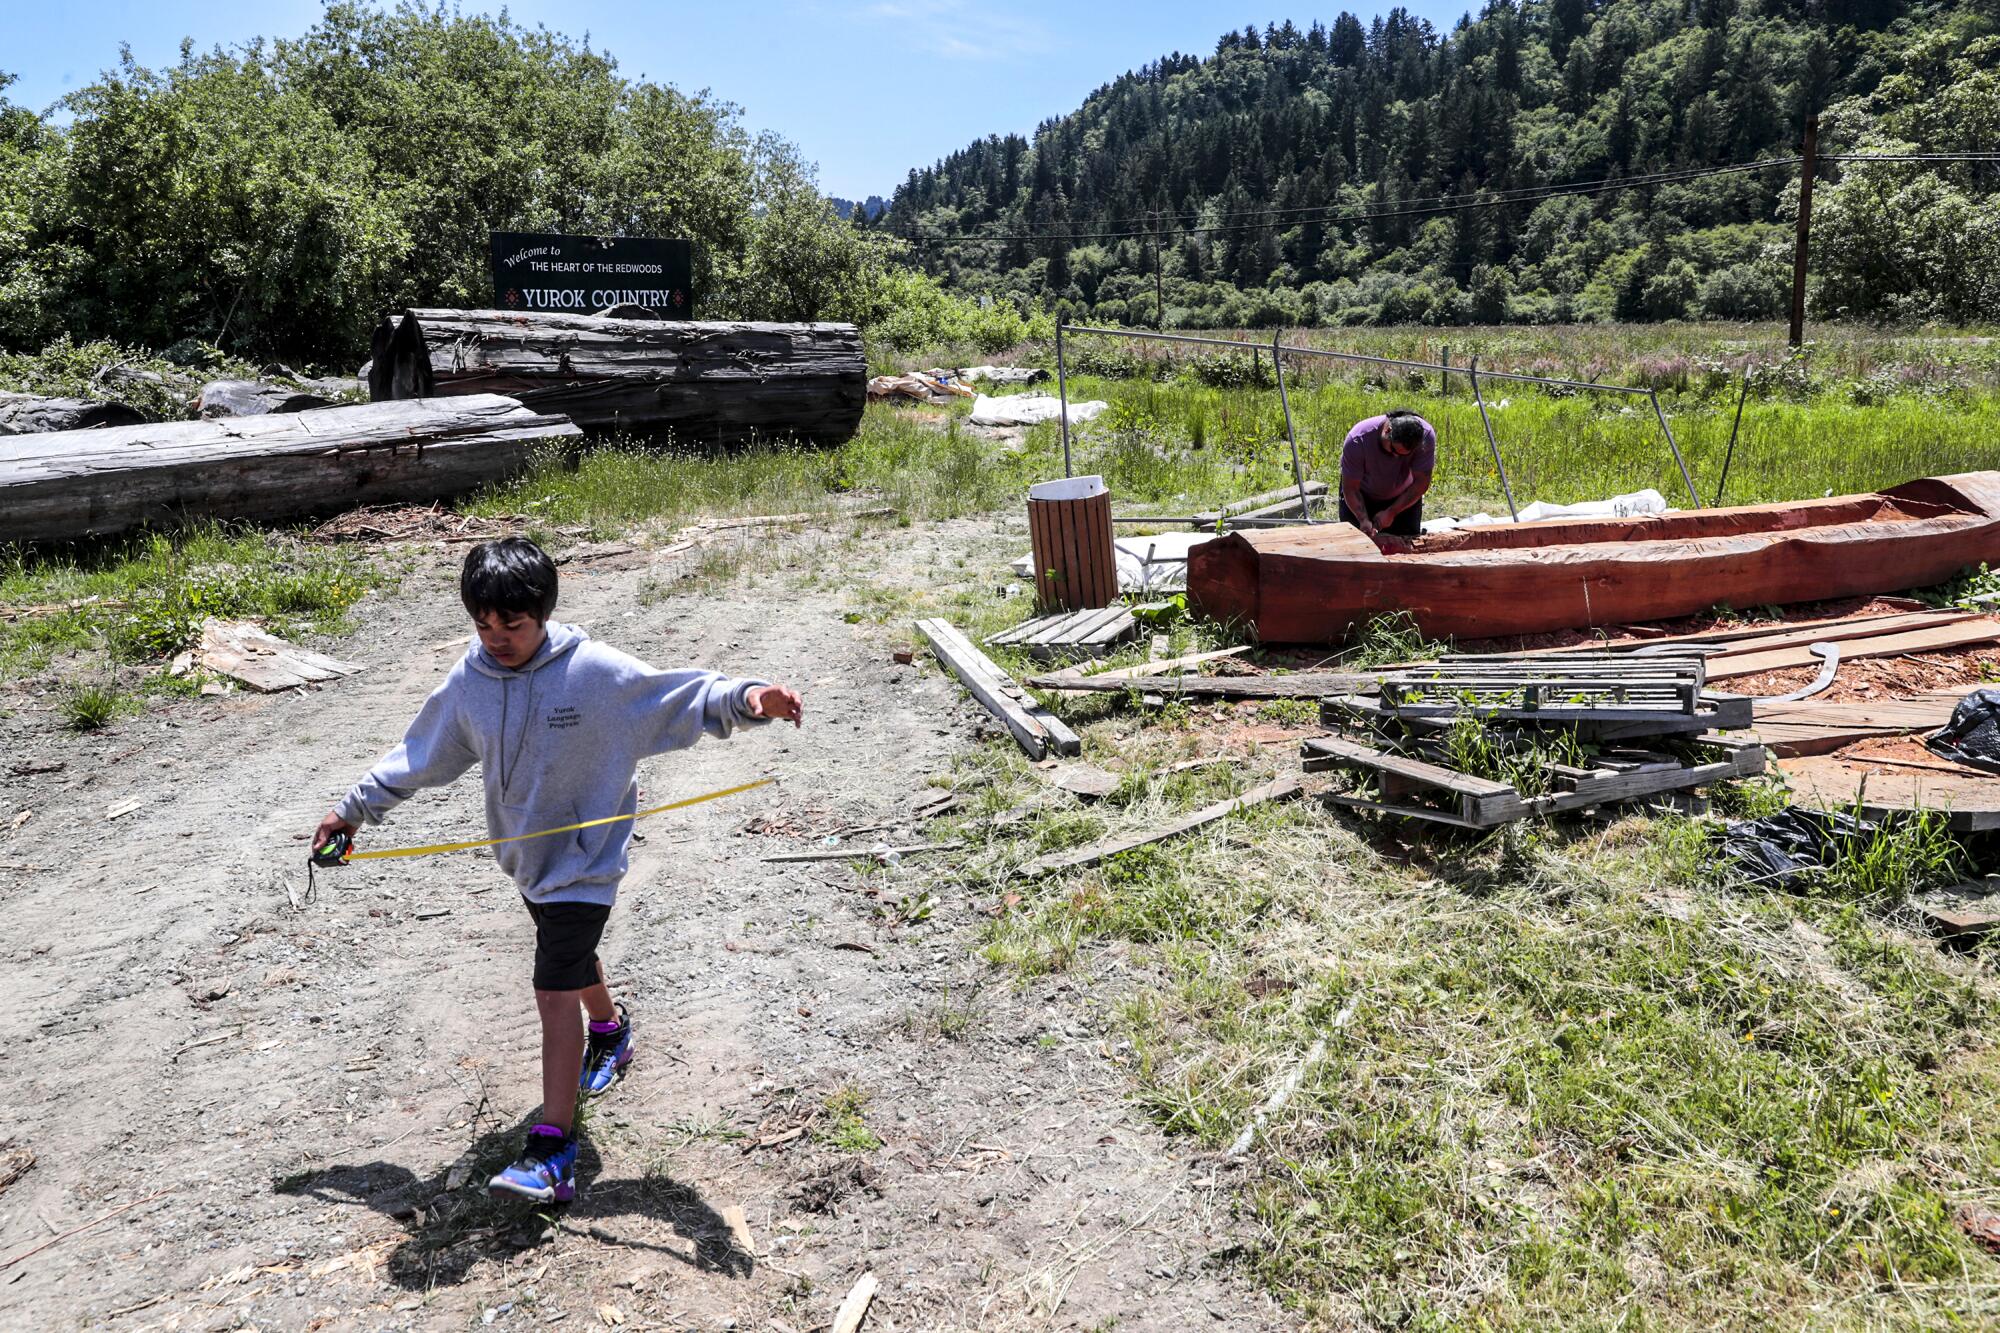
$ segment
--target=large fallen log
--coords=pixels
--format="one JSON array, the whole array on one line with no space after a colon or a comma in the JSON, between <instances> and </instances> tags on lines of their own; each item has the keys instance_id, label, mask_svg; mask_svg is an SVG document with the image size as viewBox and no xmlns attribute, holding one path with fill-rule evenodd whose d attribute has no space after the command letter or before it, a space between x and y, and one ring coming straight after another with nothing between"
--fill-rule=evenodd
<instances>
[{"instance_id":1,"label":"large fallen log","mask_svg":"<svg viewBox=\"0 0 2000 1333\"><path fill-rule=\"evenodd\" d=\"M384 339L370 378L375 397L403 396L396 386L421 379L421 368L404 365L422 346L437 396L503 392L540 411L560 412L587 430L669 435L678 443L700 446L789 438L836 444L854 435L866 402L866 365L859 331L849 324L660 321L498 310L420 309L404 313L393 338Z\"/></svg>"},{"instance_id":2,"label":"large fallen log","mask_svg":"<svg viewBox=\"0 0 2000 1333\"><path fill-rule=\"evenodd\" d=\"M280 520L372 503L433 500L465 493L520 469L537 446L581 435L575 426L558 416L541 415L506 397L483 395L325 408L289 414L25 435L0 440L0 542L57 541L104 535L183 518Z\"/></svg>"},{"instance_id":3,"label":"large fallen log","mask_svg":"<svg viewBox=\"0 0 2000 1333\"><path fill-rule=\"evenodd\" d=\"M0 436L61 431L138 424L144 420L143 414L125 404L109 401L0 392Z\"/></svg>"}]
</instances>

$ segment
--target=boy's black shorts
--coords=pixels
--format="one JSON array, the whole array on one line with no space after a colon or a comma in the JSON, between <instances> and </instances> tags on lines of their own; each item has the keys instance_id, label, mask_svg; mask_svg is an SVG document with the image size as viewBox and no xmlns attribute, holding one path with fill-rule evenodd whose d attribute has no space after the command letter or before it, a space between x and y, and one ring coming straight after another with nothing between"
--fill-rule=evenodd
<instances>
[{"instance_id":1,"label":"boy's black shorts","mask_svg":"<svg viewBox=\"0 0 2000 1333\"><path fill-rule=\"evenodd\" d=\"M522 899L535 923L537 930L532 983L536 990L564 992L583 990L599 982L597 947L609 918L610 906L583 902L557 902L541 904Z\"/></svg>"}]
</instances>

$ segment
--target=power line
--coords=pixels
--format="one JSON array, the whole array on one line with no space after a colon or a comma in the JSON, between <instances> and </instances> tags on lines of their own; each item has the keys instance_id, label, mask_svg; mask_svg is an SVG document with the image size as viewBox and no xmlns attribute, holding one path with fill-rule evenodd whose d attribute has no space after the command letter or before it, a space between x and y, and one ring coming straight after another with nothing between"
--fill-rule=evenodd
<instances>
[{"instance_id":1,"label":"power line","mask_svg":"<svg viewBox=\"0 0 2000 1333\"><path fill-rule=\"evenodd\" d=\"M1791 157L1705 168L1694 168L1561 186L1533 187L1507 192L1483 192L1473 195L1420 197L1392 202L1417 206L1339 213L1330 211L1319 217L1296 218L1290 224L1360 222L1540 202L1550 198L1571 195L1588 195L1632 188L1652 188L1716 176L1798 165L1800 158ZM902 239L920 244L936 242L1004 242L1041 240L1065 236L1072 241L1132 239L1155 236L1159 228L1069 233L1056 232L937 235L904 234ZM1269 221L1222 226L1204 225L1197 220L1183 229L1209 235L1265 230L1272 225ZM1425 199L1457 202L1427 203ZM1185 221L1180 214L1171 220Z\"/></svg>"},{"instance_id":2,"label":"power line","mask_svg":"<svg viewBox=\"0 0 2000 1333\"><path fill-rule=\"evenodd\" d=\"M1155 224L1142 228L1070 233L1052 232L926 234L906 233L901 238L918 245L955 242L1018 242L1064 237L1072 241L1155 238L1169 222L1189 232L1216 235L1268 229L1278 218L1293 217L1288 226L1372 221L1532 203L1569 195L1593 195L1626 189L1665 186L1716 176L1800 165L1803 159L1796 156L1701 168L1683 168L1555 186L1521 187L1511 190L1413 197L1395 201L1399 208L1341 212L1329 211L1330 205L1224 213L1217 217L1260 217L1266 221L1228 225L1204 225L1197 216L1178 214L1160 216ZM1844 162L2000 162L2000 152L1974 153L1896 154L1819 154L1820 160Z\"/></svg>"}]
</instances>

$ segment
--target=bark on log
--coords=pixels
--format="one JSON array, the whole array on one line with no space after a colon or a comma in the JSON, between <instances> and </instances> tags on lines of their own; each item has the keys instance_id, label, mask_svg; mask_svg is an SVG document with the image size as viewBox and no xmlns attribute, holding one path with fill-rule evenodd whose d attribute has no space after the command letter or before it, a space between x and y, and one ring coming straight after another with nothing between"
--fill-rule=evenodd
<instances>
[{"instance_id":1,"label":"bark on log","mask_svg":"<svg viewBox=\"0 0 2000 1333\"><path fill-rule=\"evenodd\" d=\"M145 419L140 412L124 404L109 401L0 392L0 436L54 432L141 424Z\"/></svg>"},{"instance_id":2,"label":"bark on log","mask_svg":"<svg viewBox=\"0 0 2000 1333\"><path fill-rule=\"evenodd\" d=\"M536 414L508 397L478 396L323 408L292 414L19 436L0 442L0 542L57 541L99 536L186 517L274 521L376 503L435 500L464 493L520 469L538 446L579 436L578 428L559 417Z\"/></svg>"},{"instance_id":3,"label":"bark on log","mask_svg":"<svg viewBox=\"0 0 2000 1333\"><path fill-rule=\"evenodd\" d=\"M407 312L378 356L370 382L374 397L399 396L394 387L420 335L437 394L505 393L538 410L562 413L587 430L670 435L680 444L700 446L789 438L836 444L855 434L866 400L866 365L859 331L847 324L657 321L560 314L424 309Z\"/></svg>"}]
</instances>

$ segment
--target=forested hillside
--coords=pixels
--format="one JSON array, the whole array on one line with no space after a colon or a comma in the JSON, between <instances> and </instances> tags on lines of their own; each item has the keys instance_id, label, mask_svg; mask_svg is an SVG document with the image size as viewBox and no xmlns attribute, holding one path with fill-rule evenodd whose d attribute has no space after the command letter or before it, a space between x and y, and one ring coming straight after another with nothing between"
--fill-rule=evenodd
<instances>
[{"instance_id":1,"label":"forested hillside","mask_svg":"<svg viewBox=\"0 0 2000 1333\"><path fill-rule=\"evenodd\" d=\"M1022 136L990 137L909 176L876 226L909 239L927 270L961 289L1050 302L1067 315L1152 324L1156 265L1169 326L1778 317L1788 299L1797 166L1693 175L1696 170L1797 155L1806 115L1820 113L1822 152L1982 152L2000 147L2000 2L1989 0L1496 0L1446 34L1398 9L1368 24L1345 12L1329 26L1288 21L1224 34L1209 57L1172 54L1101 87L1080 109ZM1990 210L2000 173L1994 164L1824 162L1814 216L1814 315L1972 321L2000 319L2000 228ZM1603 181L1604 187L1550 197L1548 188Z\"/></svg>"}]
</instances>

